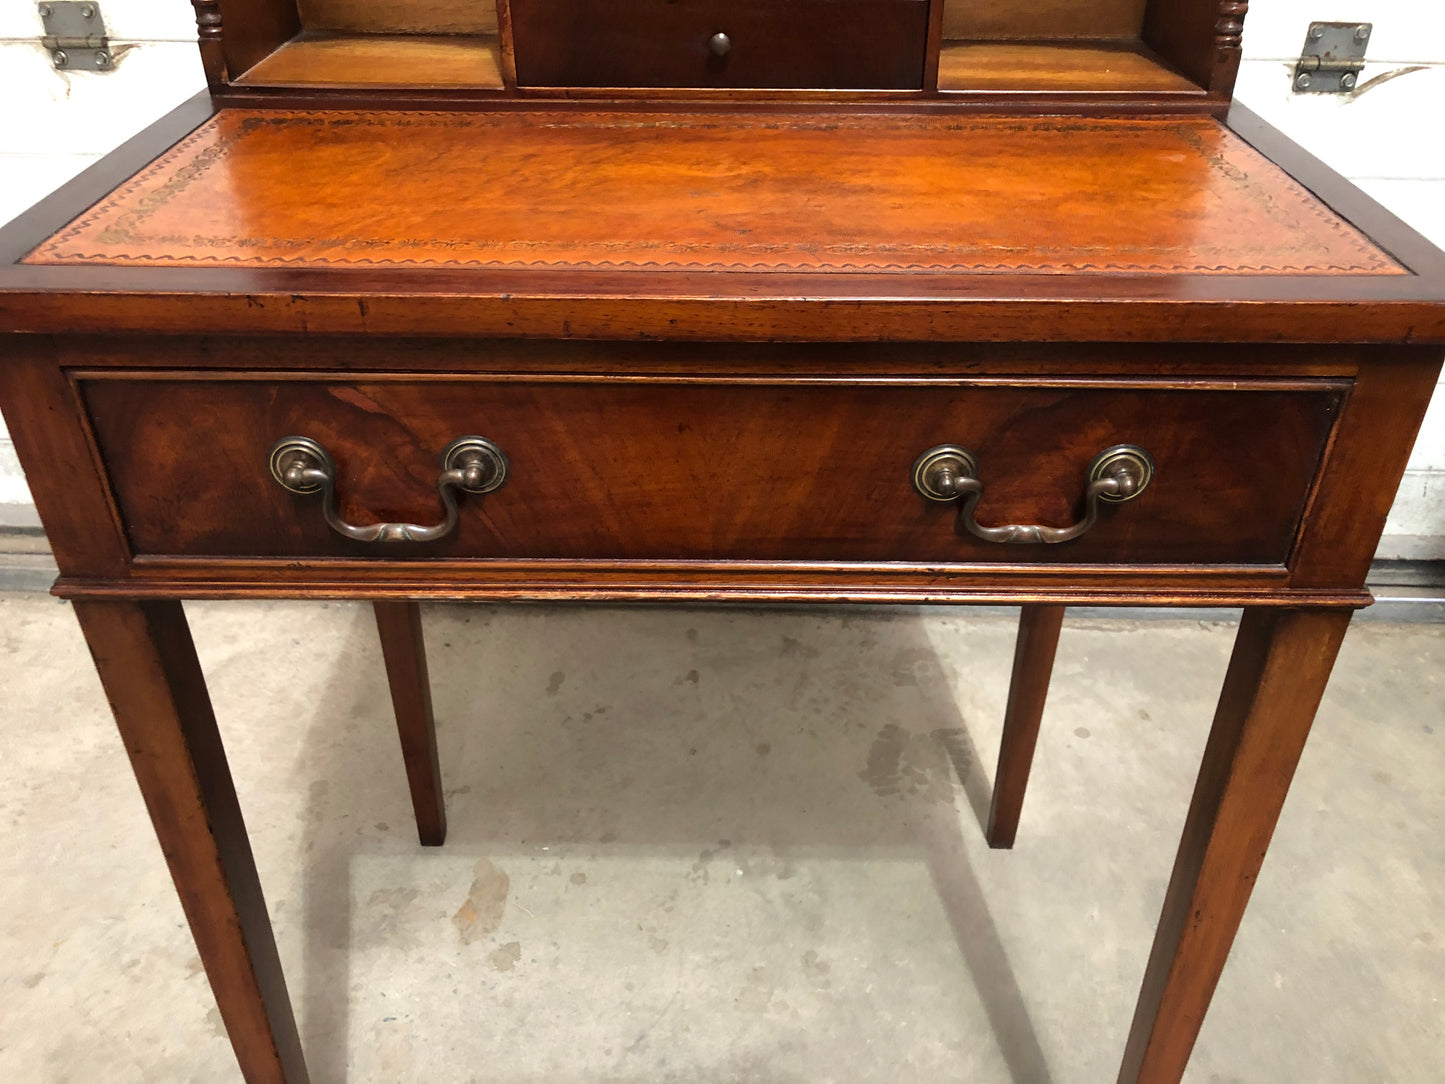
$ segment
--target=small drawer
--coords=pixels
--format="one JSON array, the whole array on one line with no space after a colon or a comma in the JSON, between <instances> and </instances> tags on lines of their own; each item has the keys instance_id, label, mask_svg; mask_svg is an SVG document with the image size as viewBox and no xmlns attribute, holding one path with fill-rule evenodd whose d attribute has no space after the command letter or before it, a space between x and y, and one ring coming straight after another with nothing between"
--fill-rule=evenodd
<instances>
[{"instance_id":1,"label":"small drawer","mask_svg":"<svg viewBox=\"0 0 1445 1084\"><path fill-rule=\"evenodd\" d=\"M1215 387L1151 382L1084 388L1071 383L672 378L336 376L259 374L205 378L105 373L78 381L120 514L136 554L279 559L345 557L592 560L764 561L1279 565L1286 562L1345 387L1339 382L1243 382ZM969 509L922 495L914 467L928 449L956 445L972 455L978 498ZM1120 444L1141 448L1154 467L1147 488L1131 501L1087 500L1090 467L1100 453ZM325 492L291 493L272 474L270 452L285 437L307 438L331 466L333 524L327 523ZM490 452L472 447L472 491L442 477L441 455L460 438L483 438L506 457L506 477L500 481ZM1054 544L987 537L999 526L1068 528L1090 517L1096 521L1076 538ZM378 524L446 525L424 542ZM345 526L384 538L347 538ZM447 499L456 502L456 522L447 527Z\"/></svg>"},{"instance_id":2,"label":"small drawer","mask_svg":"<svg viewBox=\"0 0 1445 1084\"><path fill-rule=\"evenodd\" d=\"M921 89L928 19L928 0L672 0L512 0L510 7L518 84L533 87L631 87L722 88Z\"/></svg>"}]
</instances>

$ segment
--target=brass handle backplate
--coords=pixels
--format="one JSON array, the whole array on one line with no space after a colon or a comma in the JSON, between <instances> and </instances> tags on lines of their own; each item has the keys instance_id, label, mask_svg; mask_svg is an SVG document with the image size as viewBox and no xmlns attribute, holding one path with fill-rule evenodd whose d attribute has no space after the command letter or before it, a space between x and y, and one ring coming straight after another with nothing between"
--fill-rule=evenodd
<instances>
[{"instance_id":1,"label":"brass handle backplate","mask_svg":"<svg viewBox=\"0 0 1445 1084\"><path fill-rule=\"evenodd\" d=\"M429 526L405 523L384 523L362 526L347 523L340 514L336 490L336 467L326 448L308 437L281 438L272 448L269 457L270 472L275 481L290 492L303 495L321 493L323 497L323 515L332 529L345 537L364 542L431 542L446 536L457 527L459 515L454 489L481 495L500 488L508 476L508 461L503 451L490 441L479 437L464 437L452 442L442 454L437 490L445 512L442 522Z\"/></svg>"},{"instance_id":2,"label":"brass handle backplate","mask_svg":"<svg viewBox=\"0 0 1445 1084\"><path fill-rule=\"evenodd\" d=\"M940 502L961 501L958 513L959 525L975 536L987 541L1005 543L1061 543L1077 538L1093 527L1098 517L1100 502L1120 503L1132 500L1143 493L1153 478L1155 467L1150 455L1138 446L1119 445L1104 450L1095 457L1086 472L1085 517L1069 527L1026 525L981 526L975 519L974 512L983 494L983 485L979 479L977 458L971 451L956 445L939 445L924 452L915 462L912 475L914 487L923 497Z\"/></svg>"}]
</instances>

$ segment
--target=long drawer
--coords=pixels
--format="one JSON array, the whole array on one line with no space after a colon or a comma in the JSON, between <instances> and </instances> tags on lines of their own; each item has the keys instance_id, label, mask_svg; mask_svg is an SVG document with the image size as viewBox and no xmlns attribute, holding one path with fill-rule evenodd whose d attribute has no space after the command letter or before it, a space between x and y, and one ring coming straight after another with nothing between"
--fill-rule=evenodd
<instances>
[{"instance_id":1,"label":"long drawer","mask_svg":"<svg viewBox=\"0 0 1445 1084\"><path fill-rule=\"evenodd\" d=\"M392 557L893 562L1279 565L1286 561L1347 385L1331 381L1199 382L796 378L596 377L260 374L200 376L107 372L77 382L115 501L135 554L265 558ZM272 454L284 438L301 438L330 468L336 526L326 520L327 494L287 490ZM1091 463L1117 445L1138 449L1153 472L1142 492L1089 494ZM442 479L441 455L460 438L481 438L506 458L504 479L493 460L473 460L472 488ZM932 479L950 492L923 495L919 456L941 445L970 454L973 482L960 485L962 458L935 457ZM415 541L385 523L449 528L436 539ZM1008 525L1052 529L1011 542L984 537ZM1095 522L1073 539L1050 544L1036 537L1064 533L1091 517ZM383 538L363 541L341 533L348 526ZM445 523L448 498L458 505L455 526Z\"/></svg>"},{"instance_id":2,"label":"long drawer","mask_svg":"<svg viewBox=\"0 0 1445 1084\"><path fill-rule=\"evenodd\" d=\"M510 7L518 82L524 86L579 87L680 87L876 89L921 89L929 7L926 0L749 0L512 0Z\"/></svg>"}]
</instances>

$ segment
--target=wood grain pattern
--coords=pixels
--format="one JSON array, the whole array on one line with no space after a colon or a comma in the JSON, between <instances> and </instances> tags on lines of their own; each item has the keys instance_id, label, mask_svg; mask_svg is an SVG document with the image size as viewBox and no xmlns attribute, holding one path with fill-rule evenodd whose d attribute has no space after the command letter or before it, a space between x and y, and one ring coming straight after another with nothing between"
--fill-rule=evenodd
<instances>
[{"instance_id":1,"label":"wood grain pattern","mask_svg":"<svg viewBox=\"0 0 1445 1084\"><path fill-rule=\"evenodd\" d=\"M75 609L103 685L243 1075L249 1084L306 1084L308 1076L263 894L205 683L180 602L76 602Z\"/></svg>"},{"instance_id":2,"label":"wood grain pattern","mask_svg":"<svg viewBox=\"0 0 1445 1084\"><path fill-rule=\"evenodd\" d=\"M942 4L945 33L948 37L982 39L1037 38L1126 38L1139 35L1146 0L1041 0L994 0L987 4L948 0ZM411 0L298 0L305 27L365 33L483 34L497 31L496 6L491 0L432 0L424 5Z\"/></svg>"},{"instance_id":3,"label":"wood grain pattern","mask_svg":"<svg viewBox=\"0 0 1445 1084\"><path fill-rule=\"evenodd\" d=\"M1404 269L1259 155L1210 120L898 120L873 116L644 116L620 113L267 113L234 109L222 113L25 259L27 264L261 267L512 267L884 272L1017 272L1094 275L1115 272L1398 276Z\"/></svg>"},{"instance_id":4,"label":"wood grain pattern","mask_svg":"<svg viewBox=\"0 0 1445 1084\"><path fill-rule=\"evenodd\" d=\"M217 0L219 11L220 42L229 79L234 80L296 35L302 29L294 0ZM202 47L203 58L207 51Z\"/></svg>"},{"instance_id":5,"label":"wood grain pattern","mask_svg":"<svg viewBox=\"0 0 1445 1084\"><path fill-rule=\"evenodd\" d=\"M928 0L726 0L667 0L510 0L509 6L519 85L537 87L670 87L880 89L918 89L922 88L928 17ZM726 33L732 44L725 56L714 55L708 41L716 33Z\"/></svg>"},{"instance_id":6,"label":"wood grain pattern","mask_svg":"<svg viewBox=\"0 0 1445 1084\"><path fill-rule=\"evenodd\" d=\"M297 0L302 23L309 30L330 30L366 34L478 35L496 34L498 30L496 0L318 0Z\"/></svg>"},{"instance_id":7,"label":"wood grain pattern","mask_svg":"<svg viewBox=\"0 0 1445 1084\"><path fill-rule=\"evenodd\" d=\"M373 607L393 704L419 839L423 846L441 846L445 841L447 828L431 693L419 603L412 601L378 602Z\"/></svg>"},{"instance_id":8,"label":"wood grain pattern","mask_svg":"<svg viewBox=\"0 0 1445 1084\"><path fill-rule=\"evenodd\" d=\"M1138 37L1143 20L1146 0L952 0L944 0L944 37L965 39L1045 39L1080 38L1101 39Z\"/></svg>"},{"instance_id":9,"label":"wood grain pattern","mask_svg":"<svg viewBox=\"0 0 1445 1084\"><path fill-rule=\"evenodd\" d=\"M1113 574L1076 566L1042 584L1008 570L957 574L951 569L852 567L828 573L796 566L758 570L740 563L648 570L616 562L558 568L555 562L539 562L499 571L491 563L450 570L409 565L403 574L379 564L358 568L339 561L305 562L278 574L273 562L209 562L139 561L131 577L118 580L60 577L52 589L57 597L71 599L247 600L256 599L395 601L409 600L578 603L636 602L773 604L954 605L1017 606L1030 605L1317 609L1357 610L1374 603L1366 590L1312 590L1291 588L1282 580L1259 574L1245 583L1219 584L1208 569L1195 573L1176 568L1154 582L1132 570Z\"/></svg>"},{"instance_id":10,"label":"wood grain pattern","mask_svg":"<svg viewBox=\"0 0 1445 1084\"><path fill-rule=\"evenodd\" d=\"M309 33L288 42L234 82L244 86L472 88L503 89L499 41L496 36L394 36Z\"/></svg>"},{"instance_id":11,"label":"wood grain pattern","mask_svg":"<svg viewBox=\"0 0 1445 1084\"><path fill-rule=\"evenodd\" d=\"M1260 870L1283 803L1350 618L1349 613L1245 610L1198 776L1118 1079L1119 1084L1171 1084L1180 1080Z\"/></svg>"},{"instance_id":12,"label":"wood grain pattern","mask_svg":"<svg viewBox=\"0 0 1445 1084\"><path fill-rule=\"evenodd\" d=\"M1096 92L1125 91L1200 92L1202 88L1136 47L1103 43L979 43L945 39L939 59L938 89L949 91L1023 91L1072 90Z\"/></svg>"},{"instance_id":13,"label":"wood grain pattern","mask_svg":"<svg viewBox=\"0 0 1445 1084\"><path fill-rule=\"evenodd\" d=\"M1065 610L1064 606L1035 604L1022 607L1015 649L1010 686L986 834L990 848L1010 849L1014 844L1046 699Z\"/></svg>"},{"instance_id":14,"label":"wood grain pattern","mask_svg":"<svg viewBox=\"0 0 1445 1084\"><path fill-rule=\"evenodd\" d=\"M240 556L380 556L505 558L1282 564L1290 553L1300 515L1341 397L1341 387L1326 383L1313 390L1189 390L930 384L913 385L617 379L287 380L87 380L82 390L133 547L141 554ZM437 457L454 438L477 434L498 443L512 461L507 486L482 498L463 500L463 523L454 537L424 545L370 545L347 541L323 524L319 502L285 492L267 474L266 457L272 443L291 434L322 442L337 463L342 514L349 522L437 522ZM1109 508L1091 532L1065 545L998 545L956 531L956 508L923 500L910 486L911 463L927 447L960 442L978 454L986 494L977 511L980 522L1070 524L1080 515L1086 468L1097 452L1121 442L1143 445L1159 464L1155 482L1138 501ZM202 416L219 455L201 455L185 433ZM1269 484L1261 484L1241 463L1271 463Z\"/></svg>"},{"instance_id":15,"label":"wood grain pattern","mask_svg":"<svg viewBox=\"0 0 1445 1084\"><path fill-rule=\"evenodd\" d=\"M1146 11L1142 39L1163 58L1221 99L1228 99L1232 94L1240 63L1243 26L1248 7L1248 0L1152 0Z\"/></svg>"},{"instance_id":16,"label":"wood grain pattern","mask_svg":"<svg viewBox=\"0 0 1445 1084\"><path fill-rule=\"evenodd\" d=\"M1327 465L1306 514L1308 529L1302 534L1294 559L1300 585L1364 581L1406 467L1412 446L1442 368L1439 348L1406 347L1395 350L1359 374L1341 417ZM1377 439L1387 431L1392 440Z\"/></svg>"},{"instance_id":17,"label":"wood grain pattern","mask_svg":"<svg viewBox=\"0 0 1445 1084\"><path fill-rule=\"evenodd\" d=\"M73 387L56 364L56 347L50 339L31 336L0 336L0 403L8 431L27 474L27 481L57 563L64 575L121 576L129 558L128 548L84 424Z\"/></svg>"}]
</instances>

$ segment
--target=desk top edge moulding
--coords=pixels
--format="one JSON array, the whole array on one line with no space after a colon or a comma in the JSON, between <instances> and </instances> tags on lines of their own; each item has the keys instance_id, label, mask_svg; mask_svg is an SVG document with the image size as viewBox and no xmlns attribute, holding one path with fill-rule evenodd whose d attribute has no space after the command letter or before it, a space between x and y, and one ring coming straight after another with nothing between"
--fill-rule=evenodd
<instances>
[{"instance_id":1,"label":"desk top edge moulding","mask_svg":"<svg viewBox=\"0 0 1445 1084\"><path fill-rule=\"evenodd\" d=\"M303 1084L306 1064L239 806L180 602L193 599L330 598L373 601L421 843L441 845L446 831L418 599L1019 604L1022 615L987 840L1012 846L1064 608L1074 604L1245 608L1119 1071L1120 1084L1175 1084L1182 1077L1352 611L1371 602L1364 580L1445 355L1445 254L1231 99L1248 4L1242 0L976 0L440 0L413 8L364 0L193 0L208 88L0 231L0 405L95 661L246 1081Z\"/></svg>"}]
</instances>

